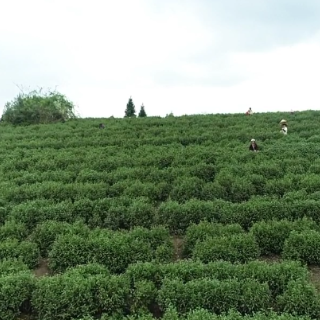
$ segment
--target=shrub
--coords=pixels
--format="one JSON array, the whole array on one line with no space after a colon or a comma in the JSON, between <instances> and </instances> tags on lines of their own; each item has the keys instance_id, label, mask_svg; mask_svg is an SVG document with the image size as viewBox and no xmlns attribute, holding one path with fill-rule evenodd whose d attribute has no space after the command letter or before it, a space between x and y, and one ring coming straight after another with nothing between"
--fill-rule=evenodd
<instances>
[{"instance_id":1,"label":"shrub","mask_svg":"<svg viewBox=\"0 0 320 320\"><path fill-rule=\"evenodd\" d=\"M201 199L202 193L202 189L204 185L204 181L196 177L182 177L184 178L179 178L175 181L173 185L173 189L171 190L170 195L171 199L180 203L184 203L189 200L192 199Z\"/></svg>"},{"instance_id":2,"label":"shrub","mask_svg":"<svg viewBox=\"0 0 320 320\"><path fill-rule=\"evenodd\" d=\"M220 281L215 279L205 279L195 280L184 283L179 280L165 280L159 292L158 298L160 307L164 311L172 305L181 314L185 314L197 308L203 308L218 314L234 309L247 313L252 313L261 310L267 310L271 305L271 295L267 284L261 284L253 280L247 279L244 283L232 278L224 281Z\"/></svg>"},{"instance_id":3,"label":"shrub","mask_svg":"<svg viewBox=\"0 0 320 320\"><path fill-rule=\"evenodd\" d=\"M20 222L10 221L6 221L5 224L0 227L0 242L9 238L13 238L18 240L20 241L26 238L28 233L25 224L24 224Z\"/></svg>"},{"instance_id":4,"label":"shrub","mask_svg":"<svg viewBox=\"0 0 320 320\"><path fill-rule=\"evenodd\" d=\"M171 240L169 231L166 228L161 226L156 226L158 227L153 227L150 229L143 228L141 227L137 227L133 229L128 233L132 239L135 239L143 241L149 243L152 249L156 249L159 245L164 244L172 245L172 241Z\"/></svg>"},{"instance_id":5,"label":"shrub","mask_svg":"<svg viewBox=\"0 0 320 320\"><path fill-rule=\"evenodd\" d=\"M49 265L50 269L54 272L64 272L67 268L88 263L93 261L93 255L89 240L85 237L77 235L71 234L66 234L58 237L53 244L51 250L48 255L49 259Z\"/></svg>"},{"instance_id":6,"label":"shrub","mask_svg":"<svg viewBox=\"0 0 320 320\"><path fill-rule=\"evenodd\" d=\"M282 312L290 313L296 315L305 316L309 316L318 319L320 315L320 304L319 295L317 291L313 285L303 280L298 280L294 281L289 281L287 289L281 296L278 297L277 302L279 310Z\"/></svg>"},{"instance_id":7,"label":"shrub","mask_svg":"<svg viewBox=\"0 0 320 320\"><path fill-rule=\"evenodd\" d=\"M218 238L213 237L207 238L201 242L197 242L192 253L192 259L200 259L201 261L206 263L210 261L223 260L234 262L241 262L243 263L258 258L260 254L260 249L253 236L249 234L240 234L236 235L230 236L225 236Z\"/></svg>"},{"instance_id":8,"label":"shrub","mask_svg":"<svg viewBox=\"0 0 320 320\"><path fill-rule=\"evenodd\" d=\"M53 244L52 249L49 254L50 263L50 269L55 272L62 272L68 268L73 267L79 264L84 264L92 262L96 262L105 266L113 273L120 273L124 272L128 265L134 262L143 261L151 261L152 259L172 261L174 252L172 243L169 239L168 231L163 228L160 227L151 229L137 228L129 232L114 232L110 230L98 229L91 231L88 235L83 236L72 234L67 234L59 236ZM165 258L163 253L169 253Z\"/></svg>"},{"instance_id":9,"label":"shrub","mask_svg":"<svg viewBox=\"0 0 320 320\"><path fill-rule=\"evenodd\" d=\"M237 308L242 314L252 314L258 311L262 310L266 310L270 309L271 303L272 301L271 296L271 292L267 283L260 283L255 280L251 279L247 279L241 283L240 299L239 304Z\"/></svg>"},{"instance_id":10,"label":"shrub","mask_svg":"<svg viewBox=\"0 0 320 320\"><path fill-rule=\"evenodd\" d=\"M51 201L45 200L35 200L33 201L29 201L26 203L22 203L14 207L10 213L9 217L15 221L19 221L25 224L28 230L28 231L32 231L39 223L50 220L67 222L71 223L75 221L72 211L72 203L69 201L61 202L56 204ZM61 191L61 185L58 189L59 183L56 183L56 186L60 193ZM35 187L30 187L30 191L31 190L38 192ZM32 199L37 197L36 195L31 197Z\"/></svg>"},{"instance_id":11,"label":"shrub","mask_svg":"<svg viewBox=\"0 0 320 320\"><path fill-rule=\"evenodd\" d=\"M302 280L307 281L309 278L308 269L294 261L271 264L260 261L254 261L244 264L234 264L224 261L212 262L205 264L198 261L183 260L176 263L160 264L153 262L131 264L127 269L126 274L132 284L143 281L152 282L159 291L164 280L178 280L184 284L191 281L206 279L224 281L232 279L236 280L244 284L248 281L254 281L254 283L248 286L246 296L248 303L246 308L246 303L242 303L242 312L248 312L249 301L254 301L255 296L254 292L261 289L254 289L256 283L269 285L270 295L273 301L286 290L289 282L293 280Z\"/></svg>"},{"instance_id":12,"label":"shrub","mask_svg":"<svg viewBox=\"0 0 320 320\"><path fill-rule=\"evenodd\" d=\"M239 224L234 224L224 225L216 223L212 223L205 221L203 221L198 224L193 224L188 227L186 231L186 234L184 238L183 253L185 257L190 257L195 245L196 245L197 241L202 241L209 237L219 237L229 235L240 234L245 232Z\"/></svg>"},{"instance_id":13,"label":"shrub","mask_svg":"<svg viewBox=\"0 0 320 320\"><path fill-rule=\"evenodd\" d=\"M15 320L23 312L30 312L30 305L31 295L35 285L35 280L33 276L30 272L25 271L21 271L14 274L1 274L0 279L0 319L5 320Z\"/></svg>"},{"instance_id":14,"label":"shrub","mask_svg":"<svg viewBox=\"0 0 320 320\"><path fill-rule=\"evenodd\" d=\"M210 222L225 222L231 214L232 205L228 202L221 200L207 201L203 201L196 199L192 199L182 204L175 201L170 201L162 203L156 213L155 223L168 227L171 232L177 234L184 233L189 226L194 223L200 223L200 221L207 220Z\"/></svg>"},{"instance_id":15,"label":"shrub","mask_svg":"<svg viewBox=\"0 0 320 320\"><path fill-rule=\"evenodd\" d=\"M84 315L98 315L102 313L108 314L117 313L123 314L128 309L129 285L126 279L122 276L106 276L106 274L97 274L93 275L87 274L82 274L78 272L69 272L64 275L57 275L49 278L43 277L38 280L32 298L32 305L37 314L38 318L43 320L60 319L70 319L73 317L80 317Z\"/></svg>"},{"instance_id":16,"label":"shrub","mask_svg":"<svg viewBox=\"0 0 320 320\"><path fill-rule=\"evenodd\" d=\"M296 230L296 231L309 230L313 229L318 230L319 228L316 223L309 219L299 219L295 221L290 221L286 220L275 221L277 220L267 221L262 221L254 224L250 230L250 231L254 236L261 250L261 253L266 255L269 254L279 254L282 252L285 241L289 236L291 231Z\"/></svg>"},{"instance_id":17,"label":"shrub","mask_svg":"<svg viewBox=\"0 0 320 320\"><path fill-rule=\"evenodd\" d=\"M163 320L224 320L311 320L311 318L304 316L297 316L286 313L279 314L273 311L267 312L255 312L254 316L250 315L241 315L241 313L234 310L230 310L230 311L224 314L220 315L214 314L208 310L200 308L190 311L187 315L183 317L179 317L178 313L175 308L168 308L163 317Z\"/></svg>"},{"instance_id":18,"label":"shrub","mask_svg":"<svg viewBox=\"0 0 320 320\"><path fill-rule=\"evenodd\" d=\"M67 234L68 233L83 236L87 236L89 232L89 228L85 225L81 223L70 224L65 222L53 221L49 220L38 224L31 235L31 239L37 244L40 250L40 253L42 257L46 258L51 250L54 242L59 235Z\"/></svg>"},{"instance_id":19,"label":"shrub","mask_svg":"<svg viewBox=\"0 0 320 320\"><path fill-rule=\"evenodd\" d=\"M87 214L92 218L87 220L91 222L94 219L91 217L99 217L101 226L110 229L115 230L128 228L128 223L127 218L128 212L132 202L132 199L125 197L111 198L101 199L96 201L92 212L89 211ZM90 223L91 225L94 223Z\"/></svg>"},{"instance_id":20,"label":"shrub","mask_svg":"<svg viewBox=\"0 0 320 320\"><path fill-rule=\"evenodd\" d=\"M181 231L186 229L185 222L184 224L185 218L183 212L182 206L180 206L178 202L174 201L169 201L161 204L160 205L156 214L156 224L164 225L168 227L169 228L171 232L178 233L183 232Z\"/></svg>"},{"instance_id":21,"label":"shrub","mask_svg":"<svg viewBox=\"0 0 320 320\"><path fill-rule=\"evenodd\" d=\"M255 194L260 195L264 195L265 193L265 189L266 181L264 177L260 174L259 174L254 173L247 177L247 178L252 184L255 190Z\"/></svg>"},{"instance_id":22,"label":"shrub","mask_svg":"<svg viewBox=\"0 0 320 320\"><path fill-rule=\"evenodd\" d=\"M252 261L246 264L241 264L234 267L230 270L229 276L233 274L239 279L255 279L261 283L267 283L272 293L272 297L274 298L278 295L283 293L286 289L289 282L293 280L308 280L309 276L308 269L296 261L285 261L271 264L266 262L260 261Z\"/></svg>"},{"instance_id":23,"label":"shrub","mask_svg":"<svg viewBox=\"0 0 320 320\"><path fill-rule=\"evenodd\" d=\"M153 225L154 221L153 222L155 211L155 210L153 206L145 200L140 199L138 200L133 202L132 205L128 208L128 212L125 219L128 226L130 228L137 226L139 226L149 228Z\"/></svg>"},{"instance_id":24,"label":"shrub","mask_svg":"<svg viewBox=\"0 0 320 320\"><path fill-rule=\"evenodd\" d=\"M225 188L221 186L218 182L207 182L209 183L205 183L202 190L201 200L208 201L213 201L216 199L227 199L227 196Z\"/></svg>"},{"instance_id":25,"label":"shrub","mask_svg":"<svg viewBox=\"0 0 320 320\"><path fill-rule=\"evenodd\" d=\"M130 310L132 314L143 313L147 313L151 311L157 296L157 290L154 283L150 281L144 280L140 281L136 281L132 289Z\"/></svg>"},{"instance_id":26,"label":"shrub","mask_svg":"<svg viewBox=\"0 0 320 320\"><path fill-rule=\"evenodd\" d=\"M75 267L69 268L64 272L64 275L76 276L77 275L85 278L88 277L98 275L108 276L110 275L110 271L104 266L100 264L96 263L90 263L83 265L79 265Z\"/></svg>"},{"instance_id":27,"label":"shrub","mask_svg":"<svg viewBox=\"0 0 320 320\"><path fill-rule=\"evenodd\" d=\"M214 178L215 178L216 170L215 166L212 164L207 164L203 162L202 162L198 164L192 167L191 166L190 173L191 175L196 177L206 182L213 182Z\"/></svg>"},{"instance_id":28,"label":"shrub","mask_svg":"<svg viewBox=\"0 0 320 320\"><path fill-rule=\"evenodd\" d=\"M305 188L307 193L312 193L319 190L320 184L319 176L320 175L311 173L307 175L301 180L300 185L301 188Z\"/></svg>"},{"instance_id":29,"label":"shrub","mask_svg":"<svg viewBox=\"0 0 320 320\"><path fill-rule=\"evenodd\" d=\"M312 265L320 265L320 233L314 230L308 230L300 232L296 231L292 231L289 236L284 243L284 247L282 257L286 259L298 260Z\"/></svg>"},{"instance_id":30,"label":"shrub","mask_svg":"<svg viewBox=\"0 0 320 320\"><path fill-rule=\"evenodd\" d=\"M97 206L98 206L99 200L95 201L91 200L87 198L84 198L74 201L72 209L73 215L79 219L83 219L87 224L89 220L90 220L90 218L94 212L94 207Z\"/></svg>"},{"instance_id":31,"label":"shrub","mask_svg":"<svg viewBox=\"0 0 320 320\"><path fill-rule=\"evenodd\" d=\"M12 101L6 103L2 118L3 121L16 125L27 124L27 125L32 124L47 123L59 121L65 121L72 118L75 118L74 107L73 103L68 100L65 96L57 92L51 91L47 93L42 93L41 90L37 91L36 90L28 93L21 93Z\"/></svg>"},{"instance_id":32,"label":"shrub","mask_svg":"<svg viewBox=\"0 0 320 320\"><path fill-rule=\"evenodd\" d=\"M35 243L28 241L24 241L20 242L15 239L10 239L0 243L0 261L7 259L19 259L24 263L30 268L37 267L40 255L39 249Z\"/></svg>"},{"instance_id":33,"label":"shrub","mask_svg":"<svg viewBox=\"0 0 320 320\"><path fill-rule=\"evenodd\" d=\"M304 217L309 218L318 223L320 222L319 214L318 213L320 209L320 201L308 200L301 201L301 200L291 202L270 198L272 199L262 199L258 198L246 203L242 203L235 206L228 216L226 216L226 220L222 223L239 223L245 230L249 230L255 222L258 222L264 220L278 220L287 219L291 221L304 218Z\"/></svg>"},{"instance_id":34,"label":"shrub","mask_svg":"<svg viewBox=\"0 0 320 320\"><path fill-rule=\"evenodd\" d=\"M284 196L286 192L290 192L292 190L293 186L292 180L288 177L285 177L285 178L273 180L270 180L266 181L265 190L265 194L270 195L275 195L279 197L283 197Z\"/></svg>"},{"instance_id":35,"label":"shrub","mask_svg":"<svg viewBox=\"0 0 320 320\"><path fill-rule=\"evenodd\" d=\"M15 258L10 258L12 259L6 259L1 261L0 264L0 274L1 276L5 276L11 274L15 274L21 271L29 271L29 269L27 265L20 260Z\"/></svg>"},{"instance_id":36,"label":"shrub","mask_svg":"<svg viewBox=\"0 0 320 320\"><path fill-rule=\"evenodd\" d=\"M241 202L248 201L251 197L251 196L255 194L255 188L253 184L248 180L243 178L236 178L238 179L233 179L233 181L230 187L229 193L228 196L228 200L232 201L233 202Z\"/></svg>"},{"instance_id":37,"label":"shrub","mask_svg":"<svg viewBox=\"0 0 320 320\"><path fill-rule=\"evenodd\" d=\"M94 253L93 259L99 263L104 265L108 267L112 273L123 273L129 264L135 261L148 261L152 260L152 250L150 244L147 243L141 240L133 239L126 235L119 234L115 234L112 238L100 237L96 237L90 240L90 244L93 255Z\"/></svg>"}]
</instances>

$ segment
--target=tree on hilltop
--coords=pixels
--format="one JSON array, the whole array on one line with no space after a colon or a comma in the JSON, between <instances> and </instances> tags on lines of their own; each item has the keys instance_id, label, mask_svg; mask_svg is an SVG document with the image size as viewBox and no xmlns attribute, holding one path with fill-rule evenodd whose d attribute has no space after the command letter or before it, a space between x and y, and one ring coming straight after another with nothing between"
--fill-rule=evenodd
<instances>
[{"instance_id":1,"label":"tree on hilltop","mask_svg":"<svg viewBox=\"0 0 320 320\"><path fill-rule=\"evenodd\" d=\"M131 97L130 97L126 107L125 113L125 117L136 117L135 110L135 106Z\"/></svg>"},{"instance_id":2,"label":"tree on hilltop","mask_svg":"<svg viewBox=\"0 0 320 320\"><path fill-rule=\"evenodd\" d=\"M138 117L147 117L147 115L145 111L144 105L142 104L139 112Z\"/></svg>"},{"instance_id":3,"label":"tree on hilltop","mask_svg":"<svg viewBox=\"0 0 320 320\"><path fill-rule=\"evenodd\" d=\"M41 88L39 91L35 90L28 93L22 92L10 102L6 102L1 120L15 125L23 125L40 124L57 122L61 121L65 121L72 118L76 118L73 103L67 99L64 95L55 91L50 91L44 94Z\"/></svg>"}]
</instances>

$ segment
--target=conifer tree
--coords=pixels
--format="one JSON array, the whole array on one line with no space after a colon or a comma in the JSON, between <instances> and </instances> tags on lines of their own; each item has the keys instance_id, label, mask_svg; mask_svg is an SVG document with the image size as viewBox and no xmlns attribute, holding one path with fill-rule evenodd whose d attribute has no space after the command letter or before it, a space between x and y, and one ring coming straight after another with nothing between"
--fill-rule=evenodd
<instances>
[{"instance_id":1,"label":"conifer tree","mask_svg":"<svg viewBox=\"0 0 320 320\"><path fill-rule=\"evenodd\" d=\"M147 115L145 111L144 105L142 104L139 112L138 117L147 117Z\"/></svg>"},{"instance_id":2,"label":"conifer tree","mask_svg":"<svg viewBox=\"0 0 320 320\"><path fill-rule=\"evenodd\" d=\"M130 98L127 104L125 112L125 117L136 117L135 110L135 106L131 97Z\"/></svg>"}]
</instances>

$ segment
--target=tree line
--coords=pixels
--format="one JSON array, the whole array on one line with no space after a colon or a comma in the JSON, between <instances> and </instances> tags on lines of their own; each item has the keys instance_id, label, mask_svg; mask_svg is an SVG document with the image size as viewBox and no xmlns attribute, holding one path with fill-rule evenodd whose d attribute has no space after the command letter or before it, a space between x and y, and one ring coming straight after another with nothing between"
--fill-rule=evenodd
<instances>
[{"instance_id":1,"label":"tree line","mask_svg":"<svg viewBox=\"0 0 320 320\"><path fill-rule=\"evenodd\" d=\"M17 95L13 100L5 104L3 113L1 119L2 122L17 125L24 125L39 124L60 122L64 122L68 120L77 118L74 103L71 101L64 95L56 91L49 90L48 92L44 92L41 88L40 90L34 90L28 93L22 92ZM130 98L127 104L124 117L136 117L136 113L135 106L131 97ZM137 117L147 117L144 105L142 104Z\"/></svg>"},{"instance_id":2,"label":"tree line","mask_svg":"<svg viewBox=\"0 0 320 320\"><path fill-rule=\"evenodd\" d=\"M131 97L130 97L126 107L125 113L125 117L136 117L136 113L135 106ZM138 117L147 117L147 116L144 105L142 104L139 112Z\"/></svg>"}]
</instances>

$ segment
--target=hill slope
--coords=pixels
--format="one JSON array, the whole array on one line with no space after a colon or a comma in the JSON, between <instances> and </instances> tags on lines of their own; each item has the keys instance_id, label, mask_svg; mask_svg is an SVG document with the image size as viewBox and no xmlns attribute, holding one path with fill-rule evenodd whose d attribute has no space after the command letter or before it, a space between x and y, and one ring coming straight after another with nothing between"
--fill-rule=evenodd
<instances>
[{"instance_id":1,"label":"hill slope","mask_svg":"<svg viewBox=\"0 0 320 320\"><path fill-rule=\"evenodd\" d=\"M298 264L302 262L314 266L320 265L320 159L320 133L319 126L320 112L307 111L294 114L286 113L273 113L246 115L198 115L181 117L124 119L79 119L60 124L20 127L0 126L1 141L0 170L0 265L3 297L8 297L8 288L17 294L0 303L13 306L8 310L0 312L0 319L13 319L20 314L40 319L77 319L88 314L100 318L102 314L112 314L116 311L122 315L152 312L156 316L168 316L172 306L181 315L200 307L218 314L234 308L243 315L268 310L304 315L317 318L320 314L320 297L311 282L306 268ZM289 127L288 136L279 134L280 119L287 119ZM260 148L260 153L249 152L250 138L255 138ZM106 129L98 129L99 122L105 123ZM183 275L184 270L193 270L190 275ZM313 272L313 281L317 284L317 274ZM269 259L280 262L269 265ZM203 314L204 319L217 319ZM247 263L237 267L232 263ZM38 277L47 274L51 277Z\"/></svg>"}]
</instances>

